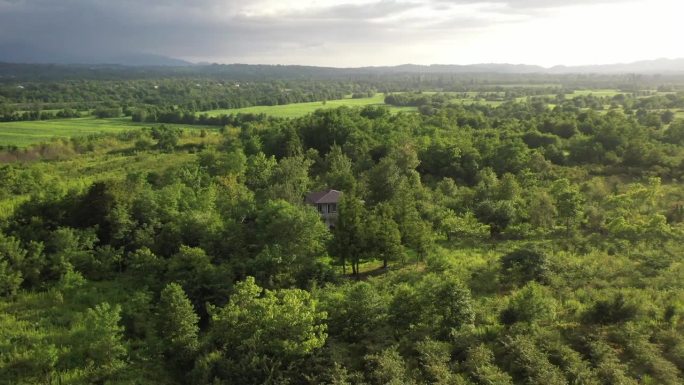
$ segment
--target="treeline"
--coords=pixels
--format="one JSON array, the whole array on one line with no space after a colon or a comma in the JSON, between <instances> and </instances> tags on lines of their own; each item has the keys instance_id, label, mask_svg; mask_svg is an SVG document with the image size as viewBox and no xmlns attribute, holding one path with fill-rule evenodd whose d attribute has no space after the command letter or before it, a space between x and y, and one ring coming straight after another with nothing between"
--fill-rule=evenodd
<instances>
[{"instance_id":1,"label":"treeline","mask_svg":"<svg viewBox=\"0 0 684 385\"><path fill-rule=\"evenodd\" d=\"M401 82L413 90L458 84L461 88L476 85L487 85L493 88L503 85L513 87L522 84L534 84L541 87L560 84L570 87L587 88L617 88L634 91L647 89L680 90L684 82L684 78L679 74L562 74L520 73L488 72L481 69L476 71L458 72L448 66L411 66L352 68L341 68L282 65L215 64L190 66L132 67L116 65L72 65L0 63L0 81L7 82L41 80L39 81L92 80L178 79L198 78L231 79L240 81L287 80L311 79L316 80L355 81L384 83L391 82Z\"/></svg>"},{"instance_id":2,"label":"treeline","mask_svg":"<svg viewBox=\"0 0 684 385\"><path fill-rule=\"evenodd\" d=\"M139 109L131 113L132 122L161 123L198 125L217 126L221 127L230 126L241 127L244 123L260 121L277 120L262 114L239 113L237 114L221 114L215 115L201 114L191 111L186 111L178 109L168 110L164 110L152 108Z\"/></svg>"},{"instance_id":3,"label":"treeline","mask_svg":"<svg viewBox=\"0 0 684 385\"><path fill-rule=\"evenodd\" d=\"M450 96L445 94L404 93L389 93L384 100L385 104L396 106L409 106L418 107L426 105L433 105L440 106L448 103L450 99Z\"/></svg>"},{"instance_id":4,"label":"treeline","mask_svg":"<svg viewBox=\"0 0 684 385\"><path fill-rule=\"evenodd\" d=\"M0 106L0 122L29 121L41 120L60 119L81 117L81 112L68 108L57 111L42 111L38 110L24 111L19 112Z\"/></svg>"},{"instance_id":5,"label":"treeline","mask_svg":"<svg viewBox=\"0 0 684 385\"><path fill-rule=\"evenodd\" d=\"M275 81L241 82L228 79L216 80L204 78L189 79L82 81L44 82L0 85L0 105L4 104L6 109L16 105L48 108L52 105L69 104L72 109L92 109L100 107L115 107L126 108L152 106L167 108L174 106L193 111L201 111L245 107L259 105L276 105L336 99L340 99L355 92L372 92L368 86L351 82L317 81Z\"/></svg>"}]
</instances>

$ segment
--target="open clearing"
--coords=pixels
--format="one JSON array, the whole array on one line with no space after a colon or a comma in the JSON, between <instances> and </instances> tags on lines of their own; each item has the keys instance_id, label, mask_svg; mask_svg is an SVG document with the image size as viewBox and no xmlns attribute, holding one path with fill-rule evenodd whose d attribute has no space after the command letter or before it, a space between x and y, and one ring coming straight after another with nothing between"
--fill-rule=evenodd
<instances>
[{"instance_id":1,"label":"open clearing","mask_svg":"<svg viewBox=\"0 0 684 385\"><path fill-rule=\"evenodd\" d=\"M580 96L591 95L597 97L612 97L619 94L625 93L615 89L591 89L589 90L576 90L572 93L566 95L567 98L570 98Z\"/></svg>"},{"instance_id":2,"label":"open clearing","mask_svg":"<svg viewBox=\"0 0 684 385\"><path fill-rule=\"evenodd\" d=\"M6 122L0 123L0 145L6 146L11 145L19 147L25 147L29 145L42 142L46 142L54 138L67 138L102 133L115 133L145 127L157 126L161 124L149 123L140 123L132 122L129 117L101 119L97 119L93 117L87 117L85 118L59 119L36 121ZM177 126L190 129L203 128L199 126L194 126L190 127L182 125ZM171 124L165 124L168 126L175 126Z\"/></svg>"},{"instance_id":3,"label":"open clearing","mask_svg":"<svg viewBox=\"0 0 684 385\"><path fill-rule=\"evenodd\" d=\"M263 114L275 117L291 118L303 116L321 109L330 109L344 106L351 107L361 107L371 105L375 105L388 107L392 112L405 111L415 111L416 109L412 107L397 107L384 104L384 94L377 94L372 97L355 99L349 98L330 100L326 102L317 102L297 103L284 105L268 106L256 106L241 108L212 110L199 113L212 116L234 114L240 113Z\"/></svg>"}]
</instances>

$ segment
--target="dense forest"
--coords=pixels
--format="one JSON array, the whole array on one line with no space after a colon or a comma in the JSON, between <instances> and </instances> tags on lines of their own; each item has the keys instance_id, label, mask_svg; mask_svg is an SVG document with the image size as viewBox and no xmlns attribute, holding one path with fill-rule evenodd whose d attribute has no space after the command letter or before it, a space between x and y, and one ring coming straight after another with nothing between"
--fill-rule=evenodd
<instances>
[{"instance_id":1,"label":"dense forest","mask_svg":"<svg viewBox=\"0 0 684 385\"><path fill-rule=\"evenodd\" d=\"M392 80L286 80L251 82L166 75L162 78L70 80L3 82L0 93L3 117L16 116L32 108L100 114L128 115L143 122L183 123L187 128L163 125L120 133L80 137L0 152L0 367L0 384L438 384L443 385L682 384L684 377L684 123L676 114L684 105L684 94L677 83L628 90L609 96L564 96L579 85L537 86L497 86L482 83L441 88L417 87L400 75ZM329 109L293 119L227 115L209 123L201 120L200 110L238 106L283 104L384 91L386 104L418 107L416 112L392 112L381 106ZM342 191L336 226L328 229L317 211L303 200L308 192L330 189ZM451 103L448 92L500 103Z\"/></svg>"}]
</instances>

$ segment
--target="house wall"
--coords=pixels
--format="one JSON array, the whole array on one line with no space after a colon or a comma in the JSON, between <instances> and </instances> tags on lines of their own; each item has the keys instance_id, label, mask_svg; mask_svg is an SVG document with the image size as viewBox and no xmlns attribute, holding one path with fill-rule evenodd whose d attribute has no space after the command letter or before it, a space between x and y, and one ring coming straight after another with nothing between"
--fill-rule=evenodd
<instances>
[{"instance_id":1,"label":"house wall","mask_svg":"<svg viewBox=\"0 0 684 385\"><path fill-rule=\"evenodd\" d=\"M337 212L337 203L331 203L329 204L316 204L315 206L324 221L328 227L332 227L336 224L338 215Z\"/></svg>"}]
</instances>

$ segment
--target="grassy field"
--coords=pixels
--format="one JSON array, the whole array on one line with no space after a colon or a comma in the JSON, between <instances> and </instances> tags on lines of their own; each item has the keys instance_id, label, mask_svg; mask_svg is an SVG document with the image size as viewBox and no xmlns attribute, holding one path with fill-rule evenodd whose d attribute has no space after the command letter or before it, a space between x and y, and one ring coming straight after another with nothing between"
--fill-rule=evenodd
<instances>
[{"instance_id":1,"label":"grassy field","mask_svg":"<svg viewBox=\"0 0 684 385\"><path fill-rule=\"evenodd\" d=\"M355 99L349 98L330 100L326 102L318 102L298 103L285 105L269 106L259 106L231 109L221 109L202 112L213 116L228 114L246 113L261 114L261 113L276 117L291 118L303 116L319 109L328 109L337 108L342 106L353 107L361 107L369 105L381 105L386 106L393 111L415 111L416 109L412 107L399 107L389 106L384 104L384 94L378 94L372 97Z\"/></svg>"},{"instance_id":2,"label":"grassy field","mask_svg":"<svg viewBox=\"0 0 684 385\"><path fill-rule=\"evenodd\" d=\"M153 126L154 124L133 122L128 118L97 119L93 117L85 117L72 119L58 119L42 121L10 122L0 122L0 145L12 145L20 147L25 147L32 144L49 141L54 138L64 138L101 133L115 133L137 128ZM331 109L343 106L354 107L361 107L369 105L380 105L388 107L392 112L405 111L416 111L415 107L397 107L384 104L384 94L378 94L372 97L356 99L347 98L322 102L297 103L288 105L268 106L257 106L233 109L222 109L203 112L213 116L224 114L249 113L259 114L263 113L275 117L294 118L306 115L320 109ZM487 101L475 97L478 93L468 93L469 98L461 98L462 93L458 93L450 102L465 104L484 104L495 107L503 103L499 101ZM590 94L599 97L611 97L620 93L617 89L600 89L598 90L579 90L565 96L569 98ZM684 118L684 111L677 111L676 118ZM517 101L524 102L528 97L522 97ZM198 129L206 127L193 126L189 129ZM428 91L424 94L432 94L437 93ZM180 127L189 128L181 125Z\"/></svg>"},{"instance_id":3,"label":"grassy field","mask_svg":"<svg viewBox=\"0 0 684 385\"><path fill-rule=\"evenodd\" d=\"M57 119L41 121L6 122L0 123L0 145L9 145L24 147L37 143L49 141L54 138L66 138L101 133L114 133L142 127L154 126L154 124L144 123L136 123L127 118L97 119L93 117L70 119ZM238 113L264 113L272 116L289 118L302 116L320 109L336 108L342 106L357 107L369 105L384 105L384 94L379 94L371 98L330 100L325 103L321 102L301 103L276 106L259 106L244 108L206 111L211 115ZM387 106L393 111L416 111L414 107L399 107ZM190 129L199 129L205 127L193 126Z\"/></svg>"},{"instance_id":4,"label":"grassy field","mask_svg":"<svg viewBox=\"0 0 684 385\"><path fill-rule=\"evenodd\" d=\"M0 145L12 145L20 147L25 147L32 144L49 141L53 138L66 138L101 133L115 133L137 128L154 126L156 124L144 123L138 123L132 122L130 118L121 118L99 119L92 117L85 118L61 119L38 121L4 122L0 123ZM193 126L189 129L197 129L202 127L197 126Z\"/></svg>"},{"instance_id":5,"label":"grassy field","mask_svg":"<svg viewBox=\"0 0 684 385\"><path fill-rule=\"evenodd\" d=\"M570 94L566 94L566 98L570 98L578 96L591 95L597 97L612 97L621 93L623 93L618 90L612 89L597 89L595 90L576 90Z\"/></svg>"}]
</instances>

